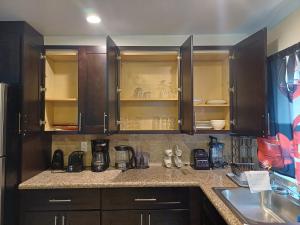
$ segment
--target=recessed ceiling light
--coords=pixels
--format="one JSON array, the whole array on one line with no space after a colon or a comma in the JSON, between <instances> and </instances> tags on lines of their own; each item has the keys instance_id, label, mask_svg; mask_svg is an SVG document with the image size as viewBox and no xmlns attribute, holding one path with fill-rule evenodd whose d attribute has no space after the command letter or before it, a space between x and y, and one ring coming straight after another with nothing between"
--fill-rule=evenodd
<instances>
[{"instance_id":1,"label":"recessed ceiling light","mask_svg":"<svg viewBox=\"0 0 300 225\"><path fill-rule=\"evenodd\" d=\"M101 18L99 16L95 15L89 15L91 16L87 16L86 20L88 20L86 21L93 24L97 24L101 22Z\"/></svg>"}]
</instances>

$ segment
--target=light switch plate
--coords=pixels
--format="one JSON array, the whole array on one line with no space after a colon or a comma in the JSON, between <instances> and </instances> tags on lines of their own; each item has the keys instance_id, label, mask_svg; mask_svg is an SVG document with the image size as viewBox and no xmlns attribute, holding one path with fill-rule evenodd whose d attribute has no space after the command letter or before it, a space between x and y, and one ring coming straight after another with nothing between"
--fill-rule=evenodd
<instances>
[{"instance_id":1,"label":"light switch plate","mask_svg":"<svg viewBox=\"0 0 300 225\"><path fill-rule=\"evenodd\" d=\"M86 142L81 142L81 151L87 152L88 150L88 142L84 141Z\"/></svg>"}]
</instances>

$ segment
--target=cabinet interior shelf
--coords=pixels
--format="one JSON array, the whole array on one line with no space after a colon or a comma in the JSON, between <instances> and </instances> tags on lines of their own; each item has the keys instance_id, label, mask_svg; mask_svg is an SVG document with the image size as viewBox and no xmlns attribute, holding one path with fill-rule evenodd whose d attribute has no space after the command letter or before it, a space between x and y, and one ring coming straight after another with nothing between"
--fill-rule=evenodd
<instances>
[{"instance_id":1,"label":"cabinet interior shelf","mask_svg":"<svg viewBox=\"0 0 300 225\"><path fill-rule=\"evenodd\" d=\"M178 101L178 99L164 99L154 98L144 99L140 98L142 99L120 99L120 101Z\"/></svg>"},{"instance_id":2,"label":"cabinet interior shelf","mask_svg":"<svg viewBox=\"0 0 300 225\"><path fill-rule=\"evenodd\" d=\"M225 134L230 133L230 130L226 129L219 130L209 129L197 129L196 128L195 133L204 134Z\"/></svg>"},{"instance_id":3,"label":"cabinet interior shelf","mask_svg":"<svg viewBox=\"0 0 300 225\"><path fill-rule=\"evenodd\" d=\"M229 107L229 104L194 104L194 107Z\"/></svg>"},{"instance_id":4,"label":"cabinet interior shelf","mask_svg":"<svg viewBox=\"0 0 300 225\"><path fill-rule=\"evenodd\" d=\"M50 127L46 130L49 131L65 131L67 132L78 131L78 126L76 125L55 125Z\"/></svg>"},{"instance_id":5,"label":"cabinet interior shelf","mask_svg":"<svg viewBox=\"0 0 300 225\"><path fill-rule=\"evenodd\" d=\"M45 101L52 102L76 102L79 100L76 98L48 98L44 100L47 100Z\"/></svg>"}]
</instances>

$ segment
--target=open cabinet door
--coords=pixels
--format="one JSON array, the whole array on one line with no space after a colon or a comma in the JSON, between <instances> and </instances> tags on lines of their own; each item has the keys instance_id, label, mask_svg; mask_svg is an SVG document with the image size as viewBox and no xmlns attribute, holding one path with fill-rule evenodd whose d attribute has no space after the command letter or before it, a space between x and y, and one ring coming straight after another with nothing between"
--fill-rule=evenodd
<instances>
[{"instance_id":1,"label":"open cabinet door","mask_svg":"<svg viewBox=\"0 0 300 225\"><path fill-rule=\"evenodd\" d=\"M119 49L112 39L108 36L106 41L107 49L107 108L107 114L106 114L104 119L107 124L105 130L106 128L106 133L110 134L115 133L119 131L119 123L118 125L119 117L119 95L117 91L119 84L119 61L118 59L120 55L120 51Z\"/></svg>"},{"instance_id":2,"label":"open cabinet door","mask_svg":"<svg viewBox=\"0 0 300 225\"><path fill-rule=\"evenodd\" d=\"M191 36L181 45L180 50L181 61L180 66L180 90L181 88L180 95L180 129L182 133L193 134L194 130L194 123L193 100L193 36Z\"/></svg>"},{"instance_id":3,"label":"open cabinet door","mask_svg":"<svg viewBox=\"0 0 300 225\"><path fill-rule=\"evenodd\" d=\"M267 94L266 85L266 59L267 37L267 31L265 28L254 34L237 44L231 49L230 72L230 87L231 92L230 96L231 102L231 129L232 133L237 135L260 136L264 136L266 133L266 92Z\"/></svg>"}]
</instances>

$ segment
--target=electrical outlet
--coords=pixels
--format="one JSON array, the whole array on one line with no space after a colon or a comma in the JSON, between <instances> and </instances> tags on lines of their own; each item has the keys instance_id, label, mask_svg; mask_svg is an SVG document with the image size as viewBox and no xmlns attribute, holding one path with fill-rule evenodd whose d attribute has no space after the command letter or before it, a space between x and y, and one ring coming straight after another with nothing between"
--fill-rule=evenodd
<instances>
[{"instance_id":1,"label":"electrical outlet","mask_svg":"<svg viewBox=\"0 0 300 225\"><path fill-rule=\"evenodd\" d=\"M81 151L87 152L88 150L88 142L81 142Z\"/></svg>"}]
</instances>

